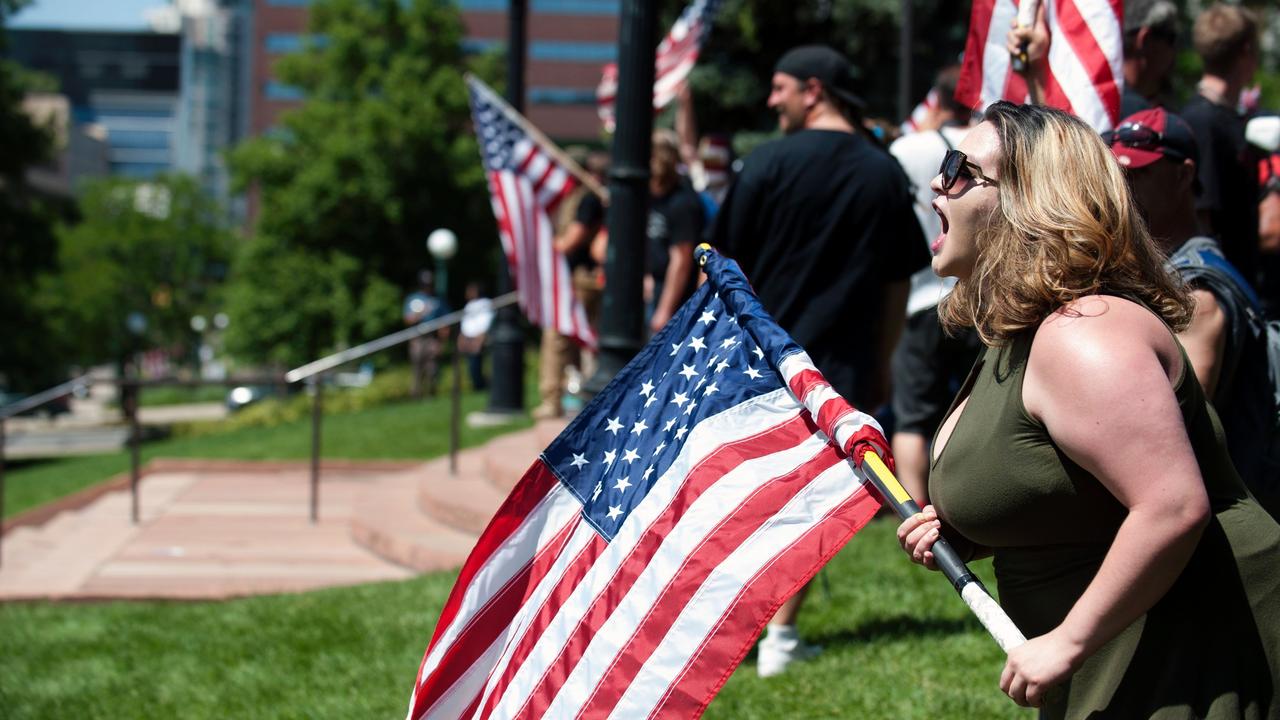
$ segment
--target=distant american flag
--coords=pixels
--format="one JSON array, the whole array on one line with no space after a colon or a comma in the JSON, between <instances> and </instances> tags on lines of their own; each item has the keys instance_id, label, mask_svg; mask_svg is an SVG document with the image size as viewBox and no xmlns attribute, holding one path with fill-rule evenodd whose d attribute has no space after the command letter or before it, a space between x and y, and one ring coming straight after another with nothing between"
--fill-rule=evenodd
<instances>
[{"instance_id":1,"label":"distant american flag","mask_svg":"<svg viewBox=\"0 0 1280 720\"><path fill-rule=\"evenodd\" d=\"M566 258L553 248L554 230L551 218L557 207L579 185L573 175L533 137L524 118L506 103L489 87L474 77L467 77L475 128L490 187L492 204L504 251L518 294L520 304L530 321L543 328L552 328L588 347L595 348L596 337L573 290L571 274Z\"/></svg>"},{"instance_id":2,"label":"distant american flag","mask_svg":"<svg viewBox=\"0 0 1280 720\"><path fill-rule=\"evenodd\" d=\"M669 323L541 455L518 484L478 541L447 602L419 671L408 718L627 717L697 717L736 667L774 611L873 517L881 503L846 461L850 453L885 442L876 421L852 408L833 391L806 355L764 312L735 263L709 253L708 280Z\"/></svg>"},{"instance_id":3,"label":"distant american flag","mask_svg":"<svg viewBox=\"0 0 1280 720\"><path fill-rule=\"evenodd\" d=\"M1044 104L1071 112L1100 132L1112 129L1119 120L1120 97L1123 80L1121 63L1123 58L1122 14L1120 0L1043 0L1051 39ZM1022 76L1012 71L1009 53L1005 46L1007 33L1018 14L1017 0L974 0L962 72L956 95L961 102L979 110L1000 99L1023 103L1028 99L1027 85Z\"/></svg>"},{"instance_id":4,"label":"distant american flag","mask_svg":"<svg viewBox=\"0 0 1280 720\"><path fill-rule=\"evenodd\" d=\"M694 0L680 15L657 49L655 65L654 106L655 111L661 110L674 100L682 83L696 64L703 44L710 33L716 12L721 0ZM615 125L615 105L618 73L616 64L610 63L604 67L602 80L597 89L597 106L598 114L605 128L612 132Z\"/></svg>"}]
</instances>

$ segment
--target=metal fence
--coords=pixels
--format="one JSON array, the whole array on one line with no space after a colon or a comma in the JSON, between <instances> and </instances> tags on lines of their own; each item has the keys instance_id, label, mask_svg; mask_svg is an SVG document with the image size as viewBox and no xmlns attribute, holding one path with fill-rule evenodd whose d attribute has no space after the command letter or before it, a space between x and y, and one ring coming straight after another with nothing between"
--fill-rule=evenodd
<instances>
[{"instance_id":1,"label":"metal fence","mask_svg":"<svg viewBox=\"0 0 1280 720\"><path fill-rule=\"evenodd\" d=\"M139 398L142 388L165 386L187 387L257 385L284 386L305 382L312 394L309 516L313 523L318 521L321 442L325 377L335 369L421 337L461 323L465 311L459 310L354 347L329 355L293 369L282 375L239 376L218 380L167 378L146 379L126 378L96 380L87 374L0 408L0 525L4 518L6 421L97 383L107 382L118 386L121 406L129 430L127 444L130 461L131 521L139 523L140 505L138 488L141 472L141 424L139 418ZM461 385L460 355L455 343L452 354L452 372L450 438L450 473L456 474L460 441ZM508 306L518 301L513 291L494 299L493 311Z\"/></svg>"}]
</instances>

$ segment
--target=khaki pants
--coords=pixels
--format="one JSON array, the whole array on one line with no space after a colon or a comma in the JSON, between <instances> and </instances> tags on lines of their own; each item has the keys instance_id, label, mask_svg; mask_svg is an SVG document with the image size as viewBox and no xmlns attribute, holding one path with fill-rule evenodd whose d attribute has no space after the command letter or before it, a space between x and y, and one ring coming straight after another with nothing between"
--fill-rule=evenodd
<instances>
[{"instance_id":1,"label":"khaki pants","mask_svg":"<svg viewBox=\"0 0 1280 720\"><path fill-rule=\"evenodd\" d=\"M585 377L589 377L595 370L595 354L581 348L571 339L552 329L543 329L540 354L539 392L542 406L558 412L564 389L564 374L567 366L576 365ZM597 328L602 294L594 272L582 266L574 269L573 280L575 294L584 307L589 323L593 328Z\"/></svg>"}]
</instances>

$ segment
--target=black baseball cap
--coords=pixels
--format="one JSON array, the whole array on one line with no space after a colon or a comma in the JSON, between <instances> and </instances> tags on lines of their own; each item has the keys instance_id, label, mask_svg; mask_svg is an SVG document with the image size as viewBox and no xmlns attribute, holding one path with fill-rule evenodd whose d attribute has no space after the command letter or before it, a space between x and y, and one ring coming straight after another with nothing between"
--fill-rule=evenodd
<instances>
[{"instance_id":1,"label":"black baseball cap","mask_svg":"<svg viewBox=\"0 0 1280 720\"><path fill-rule=\"evenodd\" d=\"M775 66L774 71L792 76L804 81L810 78L818 79L823 87L844 102L859 111L864 110L867 104L854 92L853 70L852 65L844 55L826 45L807 45L791 49L781 57Z\"/></svg>"}]
</instances>

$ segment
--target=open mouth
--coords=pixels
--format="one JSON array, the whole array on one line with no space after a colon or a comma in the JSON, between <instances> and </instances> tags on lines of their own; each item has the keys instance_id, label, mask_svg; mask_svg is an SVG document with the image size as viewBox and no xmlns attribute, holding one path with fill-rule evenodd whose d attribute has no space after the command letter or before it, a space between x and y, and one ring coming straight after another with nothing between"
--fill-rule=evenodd
<instances>
[{"instance_id":1,"label":"open mouth","mask_svg":"<svg viewBox=\"0 0 1280 720\"><path fill-rule=\"evenodd\" d=\"M930 245L931 252L937 254L944 243L949 227L949 223L948 219L941 209L937 206L936 201L931 206L940 219L941 223L941 230L938 236Z\"/></svg>"}]
</instances>

